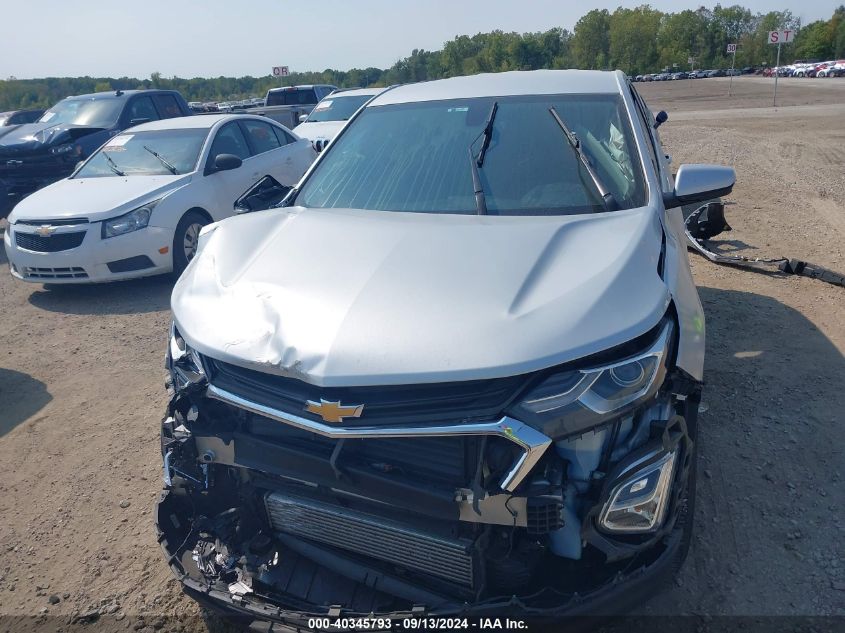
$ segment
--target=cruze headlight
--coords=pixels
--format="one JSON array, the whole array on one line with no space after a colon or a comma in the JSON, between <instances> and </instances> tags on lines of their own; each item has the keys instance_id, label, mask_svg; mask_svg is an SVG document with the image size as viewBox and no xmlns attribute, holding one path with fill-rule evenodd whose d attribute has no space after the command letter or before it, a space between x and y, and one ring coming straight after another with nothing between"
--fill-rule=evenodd
<instances>
[{"instance_id":1,"label":"cruze headlight","mask_svg":"<svg viewBox=\"0 0 845 633\"><path fill-rule=\"evenodd\" d=\"M519 403L511 409L511 415L536 427L551 437L578 431L614 417L654 396L665 379L667 359L672 339L672 322L666 322L655 341L643 352L616 362L553 374L527 393Z\"/></svg>"},{"instance_id":2,"label":"cruze headlight","mask_svg":"<svg viewBox=\"0 0 845 633\"><path fill-rule=\"evenodd\" d=\"M103 221L101 235L104 239L129 233L147 227L153 210L160 200L157 200L141 206L125 214L118 217Z\"/></svg>"}]
</instances>

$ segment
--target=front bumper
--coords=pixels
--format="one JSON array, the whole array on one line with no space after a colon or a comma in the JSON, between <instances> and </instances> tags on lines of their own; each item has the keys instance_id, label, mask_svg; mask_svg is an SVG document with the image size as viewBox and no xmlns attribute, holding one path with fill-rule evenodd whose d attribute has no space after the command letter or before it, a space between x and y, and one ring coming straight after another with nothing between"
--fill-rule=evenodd
<instances>
[{"instance_id":1,"label":"front bumper","mask_svg":"<svg viewBox=\"0 0 845 633\"><path fill-rule=\"evenodd\" d=\"M610 617L624 613L656 593L669 582L685 558L689 544L682 526L678 526L661 541L659 555L616 576L609 582L591 591L556 596L557 605L549 607L537 607L528 600L513 596L471 604L457 604L431 609L418 608L388 613L355 613L332 606L312 605L305 607L294 599L286 604L283 596L274 595L274 602L252 599L236 599L229 593L212 588L185 573L179 561L178 550L183 541L162 527L169 523L177 502L169 491L163 491L157 506L156 520L158 539L173 574L181 583L186 594L199 603L226 618L255 630L269 630L266 625L272 623L274 631L290 631L313 630L309 622L317 618L337 622L358 619L389 619L393 628L422 628L420 621L430 617L443 618L460 618L505 617L521 619L529 625L541 625L566 619L579 620Z\"/></svg>"},{"instance_id":2,"label":"front bumper","mask_svg":"<svg viewBox=\"0 0 845 633\"><path fill-rule=\"evenodd\" d=\"M103 240L100 236L101 223L95 222L72 226L57 227L51 237L81 232L85 233L80 244L72 248L55 252L39 252L19 247L15 236L17 232L37 236L36 227L17 223L8 227L4 236L4 244L12 276L26 282L63 284L107 282L166 273L172 271L172 257L170 253L173 240L173 230L152 226L124 235ZM165 253L159 252L164 246L168 248Z\"/></svg>"}]
</instances>

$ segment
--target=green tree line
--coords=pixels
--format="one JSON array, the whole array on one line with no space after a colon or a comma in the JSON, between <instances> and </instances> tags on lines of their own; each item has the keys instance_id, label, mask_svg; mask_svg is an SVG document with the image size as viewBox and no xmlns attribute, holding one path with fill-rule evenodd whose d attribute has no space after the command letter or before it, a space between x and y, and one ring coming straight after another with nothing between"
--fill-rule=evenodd
<instances>
[{"instance_id":1,"label":"green tree line","mask_svg":"<svg viewBox=\"0 0 845 633\"><path fill-rule=\"evenodd\" d=\"M190 101L224 101L264 95L271 86L324 83L345 87L398 84L478 73L549 68L620 69L632 75L672 68L690 69L689 58L695 58L695 68L726 68L732 62L726 51L728 43L739 43L736 61L738 66L775 64L775 47L767 44L767 32L785 28L799 29L794 43L782 49L782 64L798 59L828 60L845 57L845 5L837 8L829 20L821 20L802 26L789 10L755 13L739 5L665 13L648 6L591 11L582 16L572 31L557 27L544 32L522 33L496 31L456 37L437 51L416 50L387 69L375 68L294 72L282 81L273 77L166 78L155 72L148 79L99 77L51 78L24 80L0 80L0 110L47 107L67 96L109 90L159 87L178 90Z\"/></svg>"}]
</instances>

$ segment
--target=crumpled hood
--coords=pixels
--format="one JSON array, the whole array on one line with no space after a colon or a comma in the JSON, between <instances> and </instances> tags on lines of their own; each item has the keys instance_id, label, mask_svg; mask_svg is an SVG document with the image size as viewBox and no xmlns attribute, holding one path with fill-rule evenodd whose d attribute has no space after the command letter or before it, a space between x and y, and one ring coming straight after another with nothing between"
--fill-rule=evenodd
<instances>
[{"instance_id":1,"label":"crumpled hood","mask_svg":"<svg viewBox=\"0 0 845 633\"><path fill-rule=\"evenodd\" d=\"M9 222L14 223L21 220L45 220L80 217L87 217L92 222L117 216L164 195L190 182L191 174L179 175L168 175L63 179L35 192L18 203L9 217ZM151 224L155 225L155 211L151 218Z\"/></svg>"},{"instance_id":2,"label":"crumpled hood","mask_svg":"<svg viewBox=\"0 0 845 633\"><path fill-rule=\"evenodd\" d=\"M603 214L556 217L492 217L292 208L271 210L221 221L204 237L205 246L176 284L171 303L177 327L187 342L202 353L221 360L282 375L290 375L320 386L358 386L465 380L522 374L574 360L628 341L656 326L669 304L669 291L657 273L663 230L654 211L647 208Z\"/></svg>"},{"instance_id":3,"label":"crumpled hood","mask_svg":"<svg viewBox=\"0 0 845 633\"><path fill-rule=\"evenodd\" d=\"M347 121L335 121L309 122L305 121L292 130L300 137L313 141L320 139L332 140L342 128L346 125Z\"/></svg>"},{"instance_id":4,"label":"crumpled hood","mask_svg":"<svg viewBox=\"0 0 845 633\"><path fill-rule=\"evenodd\" d=\"M102 128L64 124L53 124L47 123L38 123L24 124L17 127L11 132L0 137L0 156L7 156L37 152L42 149L63 144L97 132L103 132Z\"/></svg>"}]
</instances>

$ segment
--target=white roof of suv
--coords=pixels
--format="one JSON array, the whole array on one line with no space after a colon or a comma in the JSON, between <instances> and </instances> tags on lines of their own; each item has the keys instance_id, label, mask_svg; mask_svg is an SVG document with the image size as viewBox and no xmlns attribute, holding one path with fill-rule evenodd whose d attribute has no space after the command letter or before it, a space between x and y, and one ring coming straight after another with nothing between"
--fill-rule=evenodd
<instances>
[{"instance_id":1,"label":"white roof of suv","mask_svg":"<svg viewBox=\"0 0 845 633\"><path fill-rule=\"evenodd\" d=\"M511 95L619 93L624 85L624 74L620 71L548 70L516 71L482 74L431 81L400 86L387 91L369 103L369 107L412 102Z\"/></svg>"}]
</instances>

